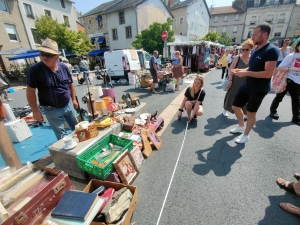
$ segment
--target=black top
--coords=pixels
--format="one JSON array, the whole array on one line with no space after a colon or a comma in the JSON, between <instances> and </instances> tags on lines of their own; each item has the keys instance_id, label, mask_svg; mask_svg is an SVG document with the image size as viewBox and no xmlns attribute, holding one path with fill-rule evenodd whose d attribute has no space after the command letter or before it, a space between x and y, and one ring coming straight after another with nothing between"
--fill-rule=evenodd
<instances>
[{"instance_id":1,"label":"black top","mask_svg":"<svg viewBox=\"0 0 300 225\"><path fill-rule=\"evenodd\" d=\"M265 71L265 63L269 61L277 61L277 60L279 56L279 52L276 47L275 45L268 43L260 49L257 49L252 52L249 62L249 71L259 72L260 71ZM271 78L261 78L247 77L246 82L247 86L249 89L261 92L266 93L270 90L270 82Z\"/></svg>"},{"instance_id":2,"label":"black top","mask_svg":"<svg viewBox=\"0 0 300 225\"><path fill-rule=\"evenodd\" d=\"M194 94L194 98L192 97L190 93L190 88L192 87L188 87L186 90L185 94L184 94L186 98L190 101L197 100L201 102L203 102L204 98L206 94L205 90L203 88L201 93L200 96L199 95L199 92L202 90L200 90L196 93ZM200 97L198 99L198 95ZM201 104L202 106L202 103Z\"/></svg>"},{"instance_id":3,"label":"black top","mask_svg":"<svg viewBox=\"0 0 300 225\"><path fill-rule=\"evenodd\" d=\"M68 68L64 63L57 62L58 69L55 73L50 70L42 61L33 65L29 70L27 76L27 85L32 88L38 88L38 96L40 105L45 106L59 107L63 107L67 105L70 101L71 97L70 88L70 84L74 82Z\"/></svg>"}]
</instances>

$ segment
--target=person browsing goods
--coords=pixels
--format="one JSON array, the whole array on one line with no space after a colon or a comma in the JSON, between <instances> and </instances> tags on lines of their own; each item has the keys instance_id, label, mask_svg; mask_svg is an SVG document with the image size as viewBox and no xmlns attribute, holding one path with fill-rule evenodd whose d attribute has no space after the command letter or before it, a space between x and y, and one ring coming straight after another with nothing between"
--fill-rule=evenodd
<instances>
[{"instance_id":1,"label":"person browsing goods","mask_svg":"<svg viewBox=\"0 0 300 225\"><path fill-rule=\"evenodd\" d=\"M29 70L27 74L27 90L26 88L27 99L33 113L33 118L39 122L42 122L43 118L41 113L38 108L37 103L36 88L38 92L38 99L47 119L53 130L57 138L60 139L63 133L65 135L65 130L64 123L67 122L72 130L74 130L77 123L76 114L74 108L76 109L78 105L75 94L75 90L71 74L68 68L65 64L58 62L59 55L61 54L58 50L57 42L48 38L43 41L42 46L38 47L40 54L41 62L34 64Z\"/></svg>"},{"instance_id":2,"label":"person browsing goods","mask_svg":"<svg viewBox=\"0 0 300 225\"><path fill-rule=\"evenodd\" d=\"M249 62L249 67L245 69L233 69L232 73L239 77L247 77L245 82L238 90L235 96L232 107L237 118L239 126L229 131L233 134L242 133L235 141L237 143L244 143L248 141L250 132L256 121L256 114L265 96L270 90L270 82L279 54L278 49L272 44L268 42L269 35L271 31L271 27L267 24L257 25L252 34L252 39L257 48L252 53ZM242 108L247 102L247 126L244 125L244 114Z\"/></svg>"},{"instance_id":3,"label":"person browsing goods","mask_svg":"<svg viewBox=\"0 0 300 225\"><path fill-rule=\"evenodd\" d=\"M157 63L158 51L155 50L153 53L153 55L150 59L149 65L150 67L150 73L152 77L153 81L151 85L150 92L154 94L158 94L157 93L155 90L155 86L158 82L158 68Z\"/></svg>"},{"instance_id":4,"label":"person browsing goods","mask_svg":"<svg viewBox=\"0 0 300 225\"><path fill-rule=\"evenodd\" d=\"M272 102L270 109L270 116L274 119L279 119L279 116L277 112L277 109L280 103L288 91L291 97L292 109L293 118L292 116L292 122L298 125L300 125L300 41L296 44L295 51L295 52L286 56L280 64L278 68L277 67L278 71L283 72L287 72L287 82L286 89L281 93L276 94L275 98Z\"/></svg>"},{"instance_id":5,"label":"person browsing goods","mask_svg":"<svg viewBox=\"0 0 300 225\"><path fill-rule=\"evenodd\" d=\"M197 76L194 81L193 85L192 86L187 88L184 95L184 98L179 109L178 116L179 120L180 119L185 108L187 112L188 119L188 123L190 123L192 119L195 119L203 114L203 105L202 103L204 99L206 93L204 89L203 90L204 82L203 77Z\"/></svg>"}]
</instances>

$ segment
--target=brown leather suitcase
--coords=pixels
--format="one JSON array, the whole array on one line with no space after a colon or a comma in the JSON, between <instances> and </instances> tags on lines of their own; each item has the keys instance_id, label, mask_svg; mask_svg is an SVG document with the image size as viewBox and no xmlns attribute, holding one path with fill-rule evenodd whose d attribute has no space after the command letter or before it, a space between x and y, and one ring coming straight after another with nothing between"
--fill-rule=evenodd
<instances>
[{"instance_id":1,"label":"brown leather suitcase","mask_svg":"<svg viewBox=\"0 0 300 225\"><path fill-rule=\"evenodd\" d=\"M5 221L0 225L34 225L41 224L43 220L54 208L57 204L61 198L66 189L72 189L72 185L68 176L65 172L46 168L46 176L36 185L24 195L17 201L10 206L7 211L12 215Z\"/></svg>"}]
</instances>

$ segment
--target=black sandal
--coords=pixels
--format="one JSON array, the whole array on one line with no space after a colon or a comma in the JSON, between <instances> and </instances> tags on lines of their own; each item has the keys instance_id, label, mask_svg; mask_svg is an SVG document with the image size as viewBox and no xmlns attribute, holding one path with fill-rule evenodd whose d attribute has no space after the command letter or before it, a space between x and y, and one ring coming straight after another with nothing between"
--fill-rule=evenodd
<instances>
[{"instance_id":1,"label":"black sandal","mask_svg":"<svg viewBox=\"0 0 300 225\"><path fill-rule=\"evenodd\" d=\"M280 178L279 177L276 181L276 182L279 186L280 188L285 190L286 191L293 193L293 194L297 195L295 191L293 186L294 182L290 182L289 185L287 186L286 187L286 182L288 182L290 181L285 181L284 179ZM283 181L281 183L277 180L282 179Z\"/></svg>"},{"instance_id":2,"label":"black sandal","mask_svg":"<svg viewBox=\"0 0 300 225\"><path fill-rule=\"evenodd\" d=\"M300 174L294 174L295 179L298 181L300 180Z\"/></svg>"}]
</instances>

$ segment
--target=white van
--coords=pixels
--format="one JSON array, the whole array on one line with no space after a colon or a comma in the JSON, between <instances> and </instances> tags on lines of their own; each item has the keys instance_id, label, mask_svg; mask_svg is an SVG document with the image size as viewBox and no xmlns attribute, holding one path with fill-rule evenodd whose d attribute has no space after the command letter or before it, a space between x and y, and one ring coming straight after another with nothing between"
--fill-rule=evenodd
<instances>
[{"instance_id":1,"label":"white van","mask_svg":"<svg viewBox=\"0 0 300 225\"><path fill-rule=\"evenodd\" d=\"M110 75L113 79L124 78L128 79L128 72L136 70L139 70L143 68L145 69L149 69L149 62L151 57L150 54L144 51L140 50L128 49L124 49L126 50L120 50L108 51L104 53L105 67L106 69L110 69Z\"/></svg>"}]
</instances>

